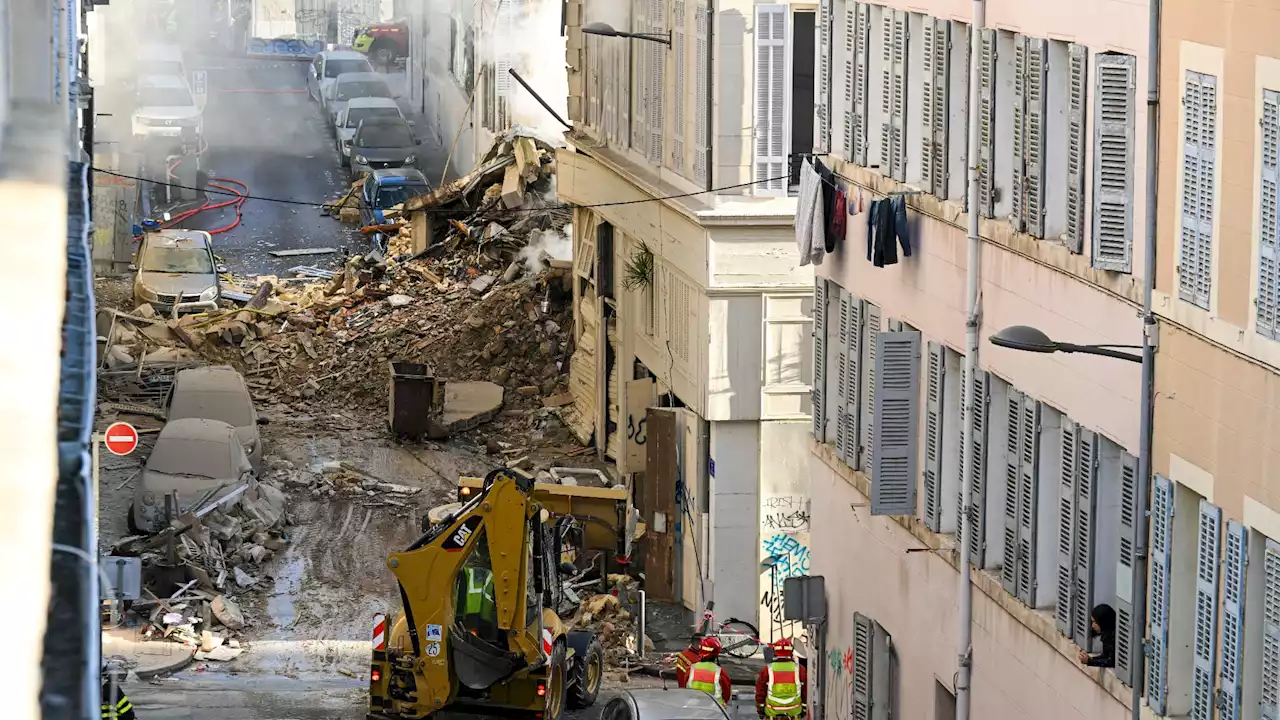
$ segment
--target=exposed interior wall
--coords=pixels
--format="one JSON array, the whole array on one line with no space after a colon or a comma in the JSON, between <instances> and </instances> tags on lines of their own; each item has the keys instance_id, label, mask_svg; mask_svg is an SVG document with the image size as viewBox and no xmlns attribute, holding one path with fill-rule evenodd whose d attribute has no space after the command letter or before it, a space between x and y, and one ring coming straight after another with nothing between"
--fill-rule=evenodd
<instances>
[{"instance_id":1,"label":"exposed interior wall","mask_svg":"<svg viewBox=\"0 0 1280 720\"><path fill-rule=\"evenodd\" d=\"M755 421L735 422L710 422L710 518L711 526L710 557L711 573L717 616L742 618L753 622L757 619L758 523L760 508L758 483L760 458L759 451L760 425Z\"/></svg>"},{"instance_id":2,"label":"exposed interior wall","mask_svg":"<svg viewBox=\"0 0 1280 720\"><path fill-rule=\"evenodd\" d=\"M760 467L759 553L757 559L759 610L758 628L762 639L770 641L784 637L802 637L804 630L803 625L782 619L785 600L784 581L788 578L810 574L810 453L804 452L812 426L810 422L762 421L760 427L759 461Z\"/></svg>"}]
</instances>

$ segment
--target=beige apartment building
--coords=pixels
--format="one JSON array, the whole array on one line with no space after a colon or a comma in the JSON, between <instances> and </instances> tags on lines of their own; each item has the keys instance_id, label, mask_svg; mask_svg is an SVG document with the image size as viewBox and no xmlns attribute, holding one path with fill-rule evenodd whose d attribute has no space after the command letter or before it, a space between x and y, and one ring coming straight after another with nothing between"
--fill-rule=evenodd
<instances>
[{"instance_id":1,"label":"beige apartment building","mask_svg":"<svg viewBox=\"0 0 1280 720\"><path fill-rule=\"evenodd\" d=\"M1221 719L1276 717L1280 676L1280 440L1280 265L1277 247L1277 186L1280 181L1280 2L1164 0L1162 26L1158 263L1155 308L1160 318L1153 470L1157 473L1151 510L1151 637L1153 653L1148 675L1149 704L1157 715L1210 718L1215 706Z\"/></svg>"}]
</instances>

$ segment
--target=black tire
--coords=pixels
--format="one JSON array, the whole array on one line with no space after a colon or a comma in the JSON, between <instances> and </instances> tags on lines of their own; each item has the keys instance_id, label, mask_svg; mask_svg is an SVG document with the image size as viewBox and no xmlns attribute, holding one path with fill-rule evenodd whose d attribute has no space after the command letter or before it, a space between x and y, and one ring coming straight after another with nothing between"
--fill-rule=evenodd
<instances>
[{"instance_id":1,"label":"black tire","mask_svg":"<svg viewBox=\"0 0 1280 720\"><path fill-rule=\"evenodd\" d=\"M735 618L731 618L715 633L723 646L722 652L733 657L742 658L750 658L760 650L761 645L758 639L759 635L758 631L752 624Z\"/></svg>"},{"instance_id":2,"label":"black tire","mask_svg":"<svg viewBox=\"0 0 1280 720\"><path fill-rule=\"evenodd\" d=\"M395 62L397 55L396 50L392 42L385 40L380 40L372 45L368 54L371 63L377 68L389 69Z\"/></svg>"},{"instance_id":3,"label":"black tire","mask_svg":"<svg viewBox=\"0 0 1280 720\"><path fill-rule=\"evenodd\" d=\"M126 519L128 532L132 535L142 535L146 533L141 532L136 523L135 507L133 503L131 503L128 508Z\"/></svg>"},{"instance_id":4,"label":"black tire","mask_svg":"<svg viewBox=\"0 0 1280 720\"><path fill-rule=\"evenodd\" d=\"M555 645L547 665L545 705L542 720L561 720L565 710L567 693L566 662L566 647L562 638Z\"/></svg>"},{"instance_id":5,"label":"black tire","mask_svg":"<svg viewBox=\"0 0 1280 720\"><path fill-rule=\"evenodd\" d=\"M599 694L602 683L604 671L604 660L602 647L598 639L593 639L587 649L585 656L581 657L575 665L573 682L568 699L570 708L577 709L589 707L594 704Z\"/></svg>"}]
</instances>

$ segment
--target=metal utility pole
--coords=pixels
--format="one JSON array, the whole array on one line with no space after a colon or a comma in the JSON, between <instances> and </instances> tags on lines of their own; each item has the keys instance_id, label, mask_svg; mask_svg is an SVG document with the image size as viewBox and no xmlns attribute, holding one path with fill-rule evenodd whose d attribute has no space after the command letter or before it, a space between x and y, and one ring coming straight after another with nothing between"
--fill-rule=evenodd
<instances>
[{"instance_id":1,"label":"metal utility pole","mask_svg":"<svg viewBox=\"0 0 1280 720\"><path fill-rule=\"evenodd\" d=\"M980 322L981 240L979 233L980 155L980 75L982 33L985 23L985 0L974 0L971 30L968 124L968 187L967 192L968 234L966 294L966 348L964 369L965 391L963 400L965 409L962 442L962 457L972 452L976 403L975 377L979 367ZM973 469L973 462L965 462L961 470L962 498L960 512L960 562L958 588L957 669L955 677L956 720L967 720L970 716L970 686L972 601L970 537L975 530L969 508L972 502L972 485L965 476Z\"/></svg>"},{"instance_id":2,"label":"metal utility pole","mask_svg":"<svg viewBox=\"0 0 1280 720\"><path fill-rule=\"evenodd\" d=\"M1148 524L1149 486L1152 475L1152 451L1155 395L1154 378L1155 355L1159 342L1157 321L1153 309L1153 296L1157 258L1157 198L1159 126L1160 32L1161 0L1150 0L1147 75L1146 141L1145 248L1143 316L1143 339L1141 377L1141 406L1138 469L1135 498L1136 506L1134 529L1135 535L1131 601L1132 605L1131 648L1131 715L1133 720L1140 720L1145 676L1145 650L1148 567Z\"/></svg>"}]
</instances>

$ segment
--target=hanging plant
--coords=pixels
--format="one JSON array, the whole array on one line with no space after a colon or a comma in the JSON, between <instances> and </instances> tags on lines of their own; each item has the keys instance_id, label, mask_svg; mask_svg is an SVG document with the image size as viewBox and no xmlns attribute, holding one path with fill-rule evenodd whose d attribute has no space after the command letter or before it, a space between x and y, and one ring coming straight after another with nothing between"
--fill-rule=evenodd
<instances>
[{"instance_id":1,"label":"hanging plant","mask_svg":"<svg viewBox=\"0 0 1280 720\"><path fill-rule=\"evenodd\" d=\"M626 289L634 291L643 288L651 289L653 285L654 257L650 248L642 241L632 252L625 265L623 283Z\"/></svg>"}]
</instances>

